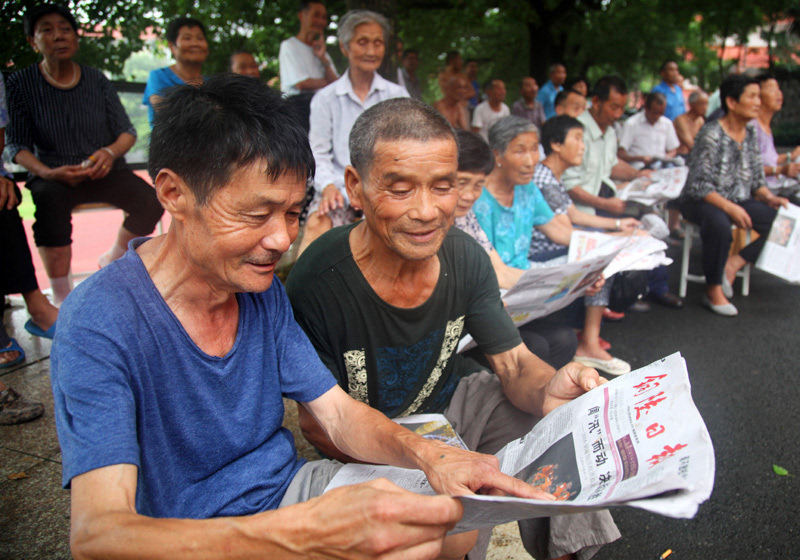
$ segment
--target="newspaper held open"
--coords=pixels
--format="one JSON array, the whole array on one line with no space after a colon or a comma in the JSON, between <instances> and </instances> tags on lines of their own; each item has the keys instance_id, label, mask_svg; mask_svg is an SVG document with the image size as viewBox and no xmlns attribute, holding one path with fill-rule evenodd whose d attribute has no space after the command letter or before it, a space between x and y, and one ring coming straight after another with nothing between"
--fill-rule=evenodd
<instances>
[{"instance_id":1,"label":"newspaper held open","mask_svg":"<svg viewBox=\"0 0 800 560\"><path fill-rule=\"evenodd\" d=\"M715 464L713 447L706 427L691 398L689 378L683 358L677 353L607 383L556 409L539 422L529 434L510 443L497 454L503 472L517 477L555 495L559 501L554 502L505 497L476 495L459 497L464 507L464 516L452 532L462 532L495 525L519 519L581 512L623 505L633 506L671 517L689 518L694 516L699 505L710 497L714 482ZM421 471L389 467L345 465L333 479L327 489L384 477L409 490L426 494L434 494Z\"/></svg>"},{"instance_id":2,"label":"newspaper held open","mask_svg":"<svg viewBox=\"0 0 800 560\"><path fill-rule=\"evenodd\" d=\"M780 208L774 221L760 256L757 262L757 267L792 283L800 283L800 207L791 204L786 208Z\"/></svg>"}]
</instances>

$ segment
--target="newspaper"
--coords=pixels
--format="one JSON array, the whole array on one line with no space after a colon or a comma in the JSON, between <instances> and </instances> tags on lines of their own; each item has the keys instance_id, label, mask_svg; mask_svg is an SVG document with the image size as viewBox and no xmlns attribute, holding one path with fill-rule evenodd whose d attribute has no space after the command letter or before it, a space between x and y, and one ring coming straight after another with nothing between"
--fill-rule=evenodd
<instances>
[{"instance_id":1,"label":"newspaper","mask_svg":"<svg viewBox=\"0 0 800 560\"><path fill-rule=\"evenodd\" d=\"M760 269L775 275L792 283L800 284L800 207L791 204L786 208L781 207L778 212L756 265Z\"/></svg>"},{"instance_id":2,"label":"newspaper","mask_svg":"<svg viewBox=\"0 0 800 560\"><path fill-rule=\"evenodd\" d=\"M521 326L535 319L546 316L565 307L584 294L589 287L594 284L615 257L616 252L610 251L575 262L543 267L531 268L524 273L511 289L507 290L502 296L505 308L516 326ZM459 342L458 352L462 352L477 345L469 334Z\"/></svg>"},{"instance_id":3,"label":"newspaper","mask_svg":"<svg viewBox=\"0 0 800 560\"><path fill-rule=\"evenodd\" d=\"M497 454L501 470L556 496L556 502L482 495L460 496L465 513L452 533L474 530L520 519L574 513L627 505L675 518L692 518L700 505L710 497L714 484L715 460L711 439L703 421L691 398L689 378L684 359L677 353L603 385L554 410L521 439L511 442ZM392 467L349 464L343 467L325 490L383 477L408 490L430 495L434 493L421 471Z\"/></svg>"},{"instance_id":4,"label":"newspaper","mask_svg":"<svg viewBox=\"0 0 800 560\"><path fill-rule=\"evenodd\" d=\"M606 278L610 278L614 274L623 270L649 270L661 265L671 264L672 260L666 257L665 251L667 247L666 243L650 236L614 236L603 233L580 230L574 230L570 239L568 258L568 262L577 262L603 255L615 254L616 256L603 271Z\"/></svg>"},{"instance_id":5,"label":"newspaper","mask_svg":"<svg viewBox=\"0 0 800 560\"><path fill-rule=\"evenodd\" d=\"M654 171L650 177L640 177L631 181L624 187L617 190L617 197L623 200L636 202L648 206L677 198L681 192L688 176L688 167L673 167Z\"/></svg>"}]
</instances>

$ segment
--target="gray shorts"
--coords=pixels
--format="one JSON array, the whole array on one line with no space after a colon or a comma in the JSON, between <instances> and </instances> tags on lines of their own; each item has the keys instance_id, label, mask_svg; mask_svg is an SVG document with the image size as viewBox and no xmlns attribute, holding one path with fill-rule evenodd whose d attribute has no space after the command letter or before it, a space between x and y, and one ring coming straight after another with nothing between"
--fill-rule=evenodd
<instances>
[{"instance_id":1,"label":"gray shorts","mask_svg":"<svg viewBox=\"0 0 800 560\"><path fill-rule=\"evenodd\" d=\"M518 409L507 399L497 376L487 371L481 371L468 376L460 381L444 414L470 449L484 453L494 454L507 443L528 433L540 419ZM575 554L579 560L589 559L604 545L619 539L621 535L608 510L596 512L554 516L549 518L529 519L519 521L520 532L525 549L537 560L546 560L568 554ZM469 560L484 559L492 531L482 530L475 548L469 554Z\"/></svg>"},{"instance_id":2,"label":"gray shorts","mask_svg":"<svg viewBox=\"0 0 800 560\"><path fill-rule=\"evenodd\" d=\"M344 464L333 460L318 460L305 463L292 480L280 503L279 508L285 507L304 502L321 495L331 480Z\"/></svg>"}]
</instances>

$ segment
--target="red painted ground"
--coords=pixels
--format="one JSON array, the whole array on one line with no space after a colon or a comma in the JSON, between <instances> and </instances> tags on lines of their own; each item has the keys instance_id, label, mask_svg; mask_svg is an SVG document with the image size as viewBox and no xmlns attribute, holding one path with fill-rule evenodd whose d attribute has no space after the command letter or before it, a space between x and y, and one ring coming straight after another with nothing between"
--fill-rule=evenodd
<instances>
[{"instance_id":1,"label":"red painted ground","mask_svg":"<svg viewBox=\"0 0 800 560\"><path fill-rule=\"evenodd\" d=\"M72 273L91 272L98 270L97 264L99 256L109 249L116 238L117 231L123 220L123 214L121 210L101 210L73 214L72 221L73 226L72 243ZM23 220L32 254L37 278L41 290L49 288L49 282L42 262L33 240L32 230L33 220ZM163 219L164 231L168 228L170 218L169 214L165 214ZM144 179L148 180L146 172L139 172Z\"/></svg>"}]
</instances>

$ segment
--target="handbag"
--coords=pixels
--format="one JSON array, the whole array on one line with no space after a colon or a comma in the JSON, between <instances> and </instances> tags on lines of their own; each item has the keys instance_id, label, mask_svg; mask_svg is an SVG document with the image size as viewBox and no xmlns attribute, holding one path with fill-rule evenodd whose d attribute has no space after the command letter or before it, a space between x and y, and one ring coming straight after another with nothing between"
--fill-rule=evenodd
<instances>
[{"instance_id":1,"label":"handbag","mask_svg":"<svg viewBox=\"0 0 800 560\"><path fill-rule=\"evenodd\" d=\"M611 290L608 307L615 312L624 312L632 305L647 294L649 290L647 275L645 271L636 270L618 271L613 277L613 284Z\"/></svg>"}]
</instances>

